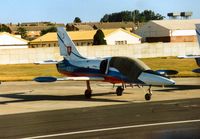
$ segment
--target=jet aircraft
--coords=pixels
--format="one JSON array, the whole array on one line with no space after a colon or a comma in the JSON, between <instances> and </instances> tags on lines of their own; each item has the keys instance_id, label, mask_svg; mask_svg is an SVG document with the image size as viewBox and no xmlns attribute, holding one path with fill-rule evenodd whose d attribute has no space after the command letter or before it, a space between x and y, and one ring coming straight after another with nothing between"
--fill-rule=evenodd
<instances>
[{"instance_id":1,"label":"jet aircraft","mask_svg":"<svg viewBox=\"0 0 200 139\"><path fill-rule=\"evenodd\" d=\"M188 58L189 59L194 58L198 66L200 67L200 55L187 55L185 56L178 56L178 58ZM199 46L200 48L200 24L196 24L196 32ZM196 69L191 70L196 73L200 73L200 68L198 68Z\"/></svg>"},{"instance_id":2,"label":"jet aircraft","mask_svg":"<svg viewBox=\"0 0 200 139\"><path fill-rule=\"evenodd\" d=\"M50 77L38 77L33 80L40 82L52 82L60 80L86 81L87 88L85 91L85 98L91 98L92 94L92 90L90 85L90 81L98 81L109 82L113 84L119 83L123 85L117 86L116 93L119 97L122 95L125 88L125 84L130 84L145 85L149 86L148 92L144 95L146 100L150 100L152 95L151 86L154 85L161 85L159 86L168 85L172 85L176 83L173 80L163 75L158 72L152 70L144 63L138 59L134 58L117 56L100 58L87 58L81 55L78 51L75 45L67 33L64 28L58 26L57 31L58 42L61 56L63 56L63 60L59 62L50 60L36 64L56 64L58 72L66 76L66 77L62 78ZM167 73L168 71L161 70L161 72Z\"/></svg>"}]
</instances>

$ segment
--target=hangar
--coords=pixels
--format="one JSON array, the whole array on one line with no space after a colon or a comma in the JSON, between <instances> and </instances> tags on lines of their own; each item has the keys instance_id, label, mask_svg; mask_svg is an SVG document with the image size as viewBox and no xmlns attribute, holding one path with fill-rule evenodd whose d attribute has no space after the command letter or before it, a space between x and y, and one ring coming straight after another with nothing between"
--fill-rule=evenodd
<instances>
[{"instance_id":1,"label":"hangar","mask_svg":"<svg viewBox=\"0 0 200 139\"><path fill-rule=\"evenodd\" d=\"M0 49L5 49L20 48L28 48L28 41L27 41L23 39L22 39L20 35L13 35L9 33L5 32L1 32L0 35Z\"/></svg>"},{"instance_id":2,"label":"hangar","mask_svg":"<svg viewBox=\"0 0 200 139\"><path fill-rule=\"evenodd\" d=\"M197 41L195 29L195 24L200 23L200 19L178 19L176 20L155 20L147 22L147 23L140 28L136 30L136 34L137 34L143 37L143 41L148 42L193 42Z\"/></svg>"}]
</instances>

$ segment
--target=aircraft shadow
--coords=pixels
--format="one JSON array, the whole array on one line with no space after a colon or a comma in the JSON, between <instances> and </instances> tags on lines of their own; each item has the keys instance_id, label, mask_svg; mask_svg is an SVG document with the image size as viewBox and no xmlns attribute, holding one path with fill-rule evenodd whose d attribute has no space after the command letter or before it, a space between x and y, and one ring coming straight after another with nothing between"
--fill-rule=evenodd
<instances>
[{"instance_id":1,"label":"aircraft shadow","mask_svg":"<svg viewBox=\"0 0 200 139\"><path fill-rule=\"evenodd\" d=\"M91 99L87 99L83 96L85 95L74 95L64 96L48 95L36 95L28 94L25 92L21 92L23 93L6 94L1 94L0 97L15 99L17 100L0 101L0 104L16 103L21 102L25 102L42 101L73 101L80 101L97 102L127 102L129 101L118 100L114 100L102 98L94 98L94 96L102 96L106 95L115 94L110 92L108 93L103 93L93 94L93 97Z\"/></svg>"},{"instance_id":2,"label":"aircraft shadow","mask_svg":"<svg viewBox=\"0 0 200 139\"><path fill-rule=\"evenodd\" d=\"M200 85L175 85L171 86L166 86L164 87L166 88L157 90L155 91L160 91L167 92L181 90L195 90L200 89Z\"/></svg>"}]
</instances>

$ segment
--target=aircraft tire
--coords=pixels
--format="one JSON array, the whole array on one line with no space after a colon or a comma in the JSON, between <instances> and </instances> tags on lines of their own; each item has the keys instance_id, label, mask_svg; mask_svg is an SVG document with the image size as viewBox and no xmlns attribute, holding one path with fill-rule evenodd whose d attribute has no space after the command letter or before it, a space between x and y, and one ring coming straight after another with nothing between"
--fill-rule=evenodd
<instances>
[{"instance_id":1,"label":"aircraft tire","mask_svg":"<svg viewBox=\"0 0 200 139\"><path fill-rule=\"evenodd\" d=\"M150 99L151 101L151 94L147 93L146 95L145 93L145 100L149 101Z\"/></svg>"},{"instance_id":2,"label":"aircraft tire","mask_svg":"<svg viewBox=\"0 0 200 139\"><path fill-rule=\"evenodd\" d=\"M88 99L90 99L92 95L92 90L90 90L86 89L85 92L85 97Z\"/></svg>"},{"instance_id":3,"label":"aircraft tire","mask_svg":"<svg viewBox=\"0 0 200 139\"><path fill-rule=\"evenodd\" d=\"M118 86L116 90L117 97L118 96L122 96L123 92L124 89L120 86Z\"/></svg>"}]
</instances>

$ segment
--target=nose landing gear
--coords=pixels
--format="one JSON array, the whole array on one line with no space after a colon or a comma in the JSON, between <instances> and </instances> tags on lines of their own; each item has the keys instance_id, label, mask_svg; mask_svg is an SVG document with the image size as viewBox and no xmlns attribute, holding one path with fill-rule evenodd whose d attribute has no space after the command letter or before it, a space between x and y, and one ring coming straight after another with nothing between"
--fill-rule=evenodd
<instances>
[{"instance_id":1,"label":"nose landing gear","mask_svg":"<svg viewBox=\"0 0 200 139\"><path fill-rule=\"evenodd\" d=\"M149 92L145 94L145 100L149 101L150 100L151 100L152 93L151 86L150 84L148 91Z\"/></svg>"},{"instance_id":2,"label":"nose landing gear","mask_svg":"<svg viewBox=\"0 0 200 139\"><path fill-rule=\"evenodd\" d=\"M85 97L88 99L90 99L92 95L92 91L90 86L90 82L88 81L86 81L87 89L85 91Z\"/></svg>"}]
</instances>

